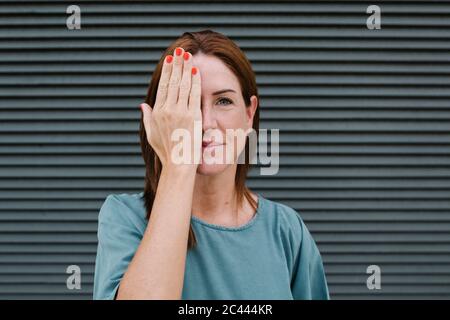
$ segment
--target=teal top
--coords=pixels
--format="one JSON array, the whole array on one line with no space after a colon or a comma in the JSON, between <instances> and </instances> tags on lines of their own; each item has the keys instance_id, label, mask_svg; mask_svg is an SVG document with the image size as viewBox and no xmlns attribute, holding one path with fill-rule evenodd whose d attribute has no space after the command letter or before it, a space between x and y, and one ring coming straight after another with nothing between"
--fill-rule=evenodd
<instances>
[{"instance_id":1,"label":"teal top","mask_svg":"<svg viewBox=\"0 0 450 320\"><path fill-rule=\"evenodd\" d=\"M281 299L285 300L302 299L330 299L321 256L316 244L297 211L286 205L265 198L258 193L258 209L252 219L245 224L237 227L227 227L208 223L192 215L191 222L197 241L197 246L187 252L182 296L183 300L198 300L202 299L227 300ZM145 215L143 192L136 194L109 194L100 209L98 229L98 246L96 260L94 282L94 299L114 299L119 284L142 238L148 222Z\"/></svg>"}]
</instances>

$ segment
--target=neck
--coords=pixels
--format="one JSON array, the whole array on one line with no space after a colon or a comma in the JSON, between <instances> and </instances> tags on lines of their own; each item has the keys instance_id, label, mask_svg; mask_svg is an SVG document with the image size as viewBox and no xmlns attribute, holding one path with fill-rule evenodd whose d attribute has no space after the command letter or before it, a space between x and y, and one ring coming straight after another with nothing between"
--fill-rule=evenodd
<instances>
[{"instance_id":1,"label":"neck","mask_svg":"<svg viewBox=\"0 0 450 320\"><path fill-rule=\"evenodd\" d=\"M238 210L235 185L235 176L237 168L237 165L233 165L228 167L225 171L217 175L209 176L197 174L194 187L194 193L192 207L192 214L197 217L205 220L216 221L237 221L238 217L237 214Z\"/></svg>"}]
</instances>

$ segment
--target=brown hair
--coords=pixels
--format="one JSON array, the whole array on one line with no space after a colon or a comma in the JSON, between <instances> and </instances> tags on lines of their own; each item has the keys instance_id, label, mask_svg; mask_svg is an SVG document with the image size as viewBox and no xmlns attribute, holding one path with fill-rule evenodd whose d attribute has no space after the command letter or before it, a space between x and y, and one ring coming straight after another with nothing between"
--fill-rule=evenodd
<instances>
[{"instance_id":1,"label":"brown hair","mask_svg":"<svg viewBox=\"0 0 450 320\"><path fill-rule=\"evenodd\" d=\"M172 43L164 52L159 61L153 73L145 101L149 105L153 107L156 99L156 95L164 59L168 54L172 54L176 47L180 47L194 55L199 52L217 57L235 74L239 81L244 101L247 107L250 105L250 96L255 95L258 99L258 105L253 118L253 128L258 139L259 123L259 98L257 89L255 76L250 63L240 48L229 38L222 34L208 29L197 32L186 32ZM146 168L145 172L144 191L143 196L148 220L150 216L162 168L162 164L159 158L147 140L142 118L141 116L140 127L140 142L142 153ZM250 191L245 183L250 166L249 155L249 141L247 136L245 148L245 163L237 164L235 183L238 207L242 205L244 195L255 211L257 209L257 203L251 196ZM191 224L189 231L188 244L188 249L193 248L196 244L195 235Z\"/></svg>"}]
</instances>

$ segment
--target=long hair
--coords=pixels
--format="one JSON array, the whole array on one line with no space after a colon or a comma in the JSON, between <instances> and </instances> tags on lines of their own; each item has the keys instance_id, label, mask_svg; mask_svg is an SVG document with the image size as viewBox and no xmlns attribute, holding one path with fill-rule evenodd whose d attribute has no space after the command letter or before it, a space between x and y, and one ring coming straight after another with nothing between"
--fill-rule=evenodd
<instances>
[{"instance_id":1,"label":"long hair","mask_svg":"<svg viewBox=\"0 0 450 320\"><path fill-rule=\"evenodd\" d=\"M157 90L165 57L169 54L172 54L176 47L180 47L194 55L199 52L217 57L235 74L239 81L244 101L247 107L251 105L250 98L254 94L258 99L258 105L253 118L253 129L255 130L257 140L259 135L259 97L257 89L255 76L250 63L240 48L231 40L223 34L208 29L197 32L186 32L169 46L162 55L153 73L145 101L148 105L153 106L156 99ZM148 142L146 135L142 116L140 122L140 143L143 157L145 164L145 176L143 197L148 220L150 217L162 168L162 164L156 153ZM250 152L249 147L249 138L247 135L245 149L245 163L238 163L235 178L235 185L238 207L242 205L244 196L249 202L255 211L257 208L257 203L251 196L250 190L245 184L250 165L249 156ZM192 226L190 225L188 240L188 249L193 248L197 242Z\"/></svg>"}]
</instances>

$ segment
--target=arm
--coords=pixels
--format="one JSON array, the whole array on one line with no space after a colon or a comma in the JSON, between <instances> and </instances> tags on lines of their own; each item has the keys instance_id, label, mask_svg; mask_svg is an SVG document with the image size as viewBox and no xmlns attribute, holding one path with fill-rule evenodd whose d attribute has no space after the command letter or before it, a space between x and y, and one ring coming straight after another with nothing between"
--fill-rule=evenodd
<instances>
[{"instance_id":1,"label":"arm","mask_svg":"<svg viewBox=\"0 0 450 320\"><path fill-rule=\"evenodd\" d=\"M142 240L122 280L118 290L117 299L180 299L183 286L186 256L187 252L187 242L190 223L193 191L196 171L190 170L167 170L163 169L157 191L150 219Z\"/></svg>"},{"instance_id":2,"label":"arm","mask_svg":"<svg viewBox=\"0 0 450 320\"><path fill-rule=\"evenodd\" d=\"M172 134L178 129L188 130L191 138L197 136L202 126L195 126L193 122L201 123L201 91L200 74L192 71L192 55L187 52L183 59L183 48L177 48L173 63L166 59L163 66L154 108L144 104L143 113L143 120L148 141L159 157L163 167L159 181L148 225L141 242L120 284L116 299L180 299L182 294L192 205L192 201L195 178L198 162L194 161L176 165L172 158L172 151L177 145L172 139ZM201 141L191 141L189 153L201 151Z\"/></svg>"},{"instance_id":3,"label":"arm","mask_svg":"<svg viewBox=\"0 0 450 320\"><path fill-rule=\"evenodd\" d=\"M322 300L328 300L330 299L326 277L322 259L318 248L312 236L300 216L298 214L297 216L301 226L301 242L294 268L294 273L292 281L292 292L295 300L305 299Z\"/></svg>"}]
</instances>

